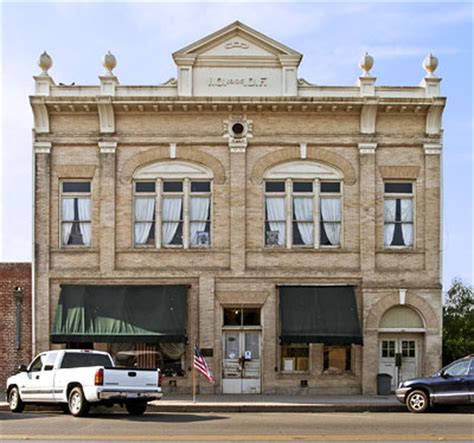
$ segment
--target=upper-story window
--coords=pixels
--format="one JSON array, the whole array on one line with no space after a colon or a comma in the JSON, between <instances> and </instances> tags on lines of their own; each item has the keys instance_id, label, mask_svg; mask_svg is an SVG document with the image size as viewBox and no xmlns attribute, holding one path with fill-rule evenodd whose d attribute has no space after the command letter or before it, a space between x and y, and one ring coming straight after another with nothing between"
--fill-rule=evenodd
<instances>
[{"instance_id":1,"label":"upper-story window","mask_svg":"<svg viewBox=\"0 0 474 443\"><path fill-rule=\"evenodd\" d=\"M61 244L64 246L75 245L90 246L91 242L91 183L87 181L65 181L61 183Z\"/></svg>"},{"instance_id":2,"label":"upper-story window","mask_svg":"<svg viewBox=\"0 0 474 443\"><path fill-rule=\"evenodd\" d=\"M177 247L208 247L211 243L211 201L212 173L200 166L189 163L176 161L152 164L141 169L134 174L134 246Z\"/></svg>"},{"instance_id":3,"label":"upper-story window","mask_svg":"<svg viewBox=\"0 0 474 443\"><path fill-rule=\"evenodd\" d=\"M340 247L342 242L342 177L339 171L324 165L308 161L298 161L284 164L271 169L265 175L265 246L290 248L295 247L306 247L310 248L327 247Z\"/></svg>"},{"instance_id":4,"label":"upper-story window","mask_svg":"<svg viewBox=\"0 0 474 443\"><path fill-rule=\"evenodd\" d=\"M384 185L384 243L385 247L412 247L414 243L414 204L413 183L401 182L386 182Z\"/></svg>"}]
</instances>

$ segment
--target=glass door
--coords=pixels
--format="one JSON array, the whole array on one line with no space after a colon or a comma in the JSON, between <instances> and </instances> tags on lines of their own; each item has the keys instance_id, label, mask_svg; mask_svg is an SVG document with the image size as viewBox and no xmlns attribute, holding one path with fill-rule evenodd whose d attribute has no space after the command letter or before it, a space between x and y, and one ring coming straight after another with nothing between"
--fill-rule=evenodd
<instances>
[{"instance_id":1,"label":"glass door","mask_svg":"<svg viewBox=\"0 0 474 443\"><path fill-rule=\"evenodd\" d=\"M223 345L223 393L230 394L259 394L261 391L261 341L260 318L260 310L255 308L224 308Z\"/></svg>"}]
</instances>

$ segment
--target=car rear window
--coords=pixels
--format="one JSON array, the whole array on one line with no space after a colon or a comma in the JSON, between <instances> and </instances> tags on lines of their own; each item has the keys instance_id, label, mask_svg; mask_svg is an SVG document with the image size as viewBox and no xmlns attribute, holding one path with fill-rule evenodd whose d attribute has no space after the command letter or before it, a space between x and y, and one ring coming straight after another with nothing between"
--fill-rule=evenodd
<instances>
[{"instance_id":1,"label":"car rear window","mask_svg":"<svg viewBox=\"0 0 474 443\"><path fill-rule=\"evenodd\" d=\"M79 367L102 366L111 366L110 358L107 355L101 354L85 353L75 352L71 352L64 355L62 363L60 368L74 368Z\"/></svg>"}]
</instances>

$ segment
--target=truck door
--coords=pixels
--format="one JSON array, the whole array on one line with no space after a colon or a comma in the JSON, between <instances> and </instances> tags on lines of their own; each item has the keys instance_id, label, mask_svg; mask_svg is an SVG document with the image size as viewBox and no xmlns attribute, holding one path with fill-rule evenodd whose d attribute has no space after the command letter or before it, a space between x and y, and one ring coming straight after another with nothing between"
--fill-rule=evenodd
<instances>
[{"instance_id":1,"label":"truck door","mask_svg":"<svg viewBox=\"0 0 474 443\"><path fill-rule=\"evenodd\" d=\"M19 388L22 399L28 401L40 401L41 397L40 385L41 381L41 374L43 366L46 360L46 354L44 353L37 356L29 366L21 385Z\"/></svg>"},{"instance_id":2,"label":"truck door","mask_svg":"<svg viewBox=\"0 0 474 443\"><path fill-rule=\"evenodd\" d=\"M59 393L56 392L55 385L55 365L59 352L49 352L43 366L40 376L39 390L41 391L41 401L49 402L50 401L55 401Z\"/></svg>"}]
</instances>

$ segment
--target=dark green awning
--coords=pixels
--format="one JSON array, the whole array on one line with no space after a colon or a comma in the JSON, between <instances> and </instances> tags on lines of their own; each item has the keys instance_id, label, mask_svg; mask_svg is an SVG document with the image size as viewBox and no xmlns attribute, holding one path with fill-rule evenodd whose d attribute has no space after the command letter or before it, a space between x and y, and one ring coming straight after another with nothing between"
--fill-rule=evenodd
<instances>
[{"instance_id":1,"label":"dark green awning","mask_svg":"<svg viewBox=\"0 0 474 443\"><path fill-rule=\"evenodd\" d=\"M353 287L349 286L320 286L314 287L286 286L280 288L281 342L286 343L322 343L330 345L355 344L362 344L362 339Z\"/></svg>"},{"instance_id":2,"label":"dark green awning","mask_svg":"<svg viewBox=\"0 0 474 443\"><path fill-rule=\"evenodd\" d=\"M144 286L122 285L62 285L51 336L52 343L107 342L122 342L137 341L152 343L161 341L176 342L186 342L187 304L186 298L187 290L186 286Z\"/></svg>"}]
</instances>

